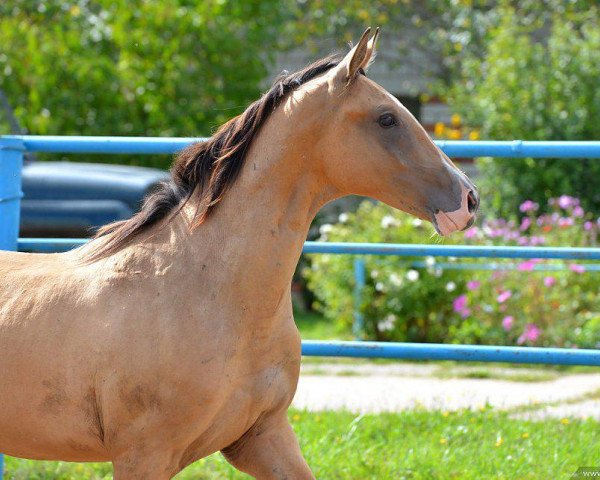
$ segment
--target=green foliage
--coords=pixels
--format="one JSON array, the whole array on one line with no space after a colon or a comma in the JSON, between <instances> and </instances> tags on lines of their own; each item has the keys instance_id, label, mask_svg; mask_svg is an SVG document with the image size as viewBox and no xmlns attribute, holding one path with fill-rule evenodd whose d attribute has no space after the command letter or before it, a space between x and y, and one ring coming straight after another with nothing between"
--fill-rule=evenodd
<instances>
[{"instance_id":1,"label":"green foliage","mask_svg":"<svg viewBox=\"0 0 600 480\"><path fill-rule=\"evenodd\" d=\"M211 1L195 2L181 0L166 2L139 0L47 1L14 0L0 4L0 87L6 92L22 125L32 134L89 135L181 136L209 135L213 128L241 111L249 102L257 97L276 48L278 25L285 11L281 3L273 0L234 2ZM163 156L143 163L166 167L171 161ZM122 157L95 157L101 161L122 162Z\"/></svg>"},{"instance_id":2,"label":"green foliage","mask_svg":"<svg viewBox=\"0 0 600 480\"><path fill-rule=\"evenodd\" d=\"M583 266L564 262L531 260L512 265L513 270L467 270L444 268L443 262L458 263L457 259L449 258L439 262L430 257L417 267L412 263L424 259L387 256L365 256L367 279L360 308L365 320L365 337L376 340L494 344L520 344L599 348L600 314L600 276L595 272L586 273ZM550 202L552 213L537 216L538 205L528 201L522 205L528 216L520 224L513 220L488 220L480 227L473 227L464 233L463 243L474 245L562 246L566 245L586 247L597 245L600 226L597 219L584 211L576 198L563 196ZM342 215L339 224L321 226L322 240L337 241L404 243L424 243L432 229L421 222L381 204L365 201L355 213ZM317 298L315 305L327 318L348 328L353 320L353 257L344 255L314 255L310 268L303 270L308 286ZM539 269L562 267L558 272ZM482 258L481 263L489 264L492 260ZM462 243L460 237L452 242ZM468 264L478 261L470 258Z\"/></svg>"},{"instance_id":3,"label":"green foliage","mask_svg":"<svg viewBox=\"0 0 600 480\"><path fill-rule=\"evenodd\" d=\"M518 12L511 8L500 9L498 25L490 30L484 56L471 55L462 62L461 76L454 84L449 96L455 107L471 124L481 128L482 138L498 140L522 139L531 140L597 140L600 136L600 91L597 86L600 75L600 11L592 6L588 11L553 15L546 22L532 21L525 22ZM549 198L558 192L578 196L586 209L600 213L600 191L595 187L600 179L600 163L595 160L558 159L484 159L479 162L483 176L480 182L483 197L497 215L505 216L517 213L520 198L529 198L544 205Z\"/></svg>"},{"instance_id":4,"label":"green foliage","mask_svg":"<svg viewBox=\"0 0 600 480\"><path fill-rule=\"evenodd\" d=\"M429 265L424 269L415 269L410 265L421 258L402 257L364 256L368 276L362 299L361 310L365 319L365 335L370 339L408 341L437 341L444 335L448 328L447 320L452 316L452 305L448 291L462 291L463 276L456 270L444 270L437 268L435 260L430 256L424 261ZM421 243L431 235L432 227L419 220L398 212L385 205L364 201L355 213L341 215L343 222L333 226L328 224L321 226L321 240L349 242ZM353 257L346 255L316 255L312 258L311 267L305 269L304 274L310 288L318 299L315 305L326 317L347 327L353 323Z\"/></svg>"},{"instance_id":5,"label":"green foliage","mask_svg":"<svg viewBox=\"0 0 600 480\"><path fill-rule=\"evenodd\" d=\"M359 415L348 412L336 412L328 411L315 413L293 410L289 414L291 423L299 438L301 448L316 477L323 480L394 479L462 479L467 480L519 478L528 479L569 478L579 466L597 465L597 453L600 448L597 421L591 420L566 422L558 419L532 420L517 419L508 413L483 408L475 411L446 412L417 410L393 413ZM109 464L78 464L62 462L42 462L7 458L6 479L43 479L50 480L83 479L96 480L112 478ZM247 479L247 475L235 470L218 453L192 464L176 477L180 480Z\"/></svg>"}]
</instances>

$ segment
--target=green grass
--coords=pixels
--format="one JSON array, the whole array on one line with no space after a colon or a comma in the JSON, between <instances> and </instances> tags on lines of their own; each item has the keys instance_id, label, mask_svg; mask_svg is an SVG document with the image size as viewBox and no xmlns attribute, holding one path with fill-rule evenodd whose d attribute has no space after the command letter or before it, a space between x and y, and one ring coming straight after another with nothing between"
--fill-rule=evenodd
<instances>
[{"instance_id":1,"label":"green grass","mask_svg":"<svg viewBox=\"0 0 600 480\"><path fill-rule=\"evenodd\" d=\"M532 421L511 419L509 414L486 408L481 411L433 412L418 410L395 414L359 415L343 412L310 413L302 411L290 411L290 417L301 442L304 453L318 479L466 479L568 479L578 466L600 466L600 423L594 421L558 420ZM60 462L36 462L7 458L7 479L94 479L111 478L109 464L71 464ZM218 453L191 465L178 476L177 480L244 479L249 478L233 470Z\"/></svg>"},{"instance_id":2,"label":"green grass","mask_svg":"<svg viewBox=\"0 0 600 480\"><path fill-rule=\"evenodd\" d=\"M298 328L303 339L318 340L316 339L327 340L334 339L345 340L349 340L353 338L350 330L342 328L334 322L328 320L318 313L312 312L304 312L296 311L294 315Z\"/></svg>"}]
</instances>

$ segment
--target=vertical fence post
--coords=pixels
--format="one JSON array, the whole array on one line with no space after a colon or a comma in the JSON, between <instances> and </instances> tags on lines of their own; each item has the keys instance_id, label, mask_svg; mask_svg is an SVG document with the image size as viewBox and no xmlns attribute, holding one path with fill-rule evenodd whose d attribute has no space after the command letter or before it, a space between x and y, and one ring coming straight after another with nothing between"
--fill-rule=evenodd
<instances>
[{"instance_id":1,"label":"vertical fence post","mask_svg":"<svg viewBox=\"0 0 600 480\"><path fill-rule=\"evenodd\" d=\"M355 281L353 294L354 298L354 310L353 319L354 321L352 330L354 335L357 340L362 340L364 337L364 319L361 312L361 308L363 297L363 292L366 281L366 271L364 258L359 257L355 257L354 262L354 279Z\"/></svg>"},{"instance_id":2,"label":"vertical fence post","mask_svg":"<svg viewBox=\"0 0 600 480\"><path fill-rule=\"evenodd\" d=\"M20 201L22 196L21 187L21 174L23 162L23 156L24 148L22 140L11 138L0 138L0 249L5 250L17 250L17 245L19 228L20 212Z\"/></svg>"},{"instance_id":3,"label":"vertical fence post","mask_svg":"<svg viewBox=\"0 0 600 480\"><path fill-rule=\"evenodd\" d=\"M12 139L0 138L0 250L16 250L18 240L20 213L20 201L22 196L21 185L21 174L23 162L23 155L24 149L23 142L18 139ZM0 480L3 478L4 468L4 457L0 452Z\"/></svg>"}]
</instances>

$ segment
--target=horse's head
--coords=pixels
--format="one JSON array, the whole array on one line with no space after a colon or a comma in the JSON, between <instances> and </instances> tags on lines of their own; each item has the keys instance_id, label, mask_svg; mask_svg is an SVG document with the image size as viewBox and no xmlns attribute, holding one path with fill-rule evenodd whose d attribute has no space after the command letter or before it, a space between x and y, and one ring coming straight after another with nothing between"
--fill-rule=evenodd
<instances>
[{"instance_id":1,"label":"horse's head","mask_svg":"<svg viewBox=\"0 0 600 480\"><path fill-rule=\"evenodd\" d=\"M479 196L474 185L433 142L426 132L409 111L394 97L379 85L366 77L364 73L373 55L377 32L370 38L368 29L359 42L342 61L321 79L324 98L320 95L318 108L322 129L319 136L321 140L319 147L325 173L332 184L343 194L356 194L372 197L420 218L431 221L442 236L469 227L474 221L479 204Z\"/></svg>"}]
</instances>

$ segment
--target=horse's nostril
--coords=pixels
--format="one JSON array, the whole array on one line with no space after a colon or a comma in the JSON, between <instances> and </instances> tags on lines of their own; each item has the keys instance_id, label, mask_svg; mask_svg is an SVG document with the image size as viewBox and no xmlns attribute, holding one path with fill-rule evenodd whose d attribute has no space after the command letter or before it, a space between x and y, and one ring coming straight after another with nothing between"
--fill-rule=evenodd
<instances>
[{"instance_id":1,"label":"horse's nostril","mask_svg":"<svg viewBox=\"0 0 600 480\"><path fill-rule=\"evenodd\" d=\"M478 206L478 202L474 192L470 190L467 195L467 202L468 212L472 214L476 211Z\"/></svg>"}]
</instances>

